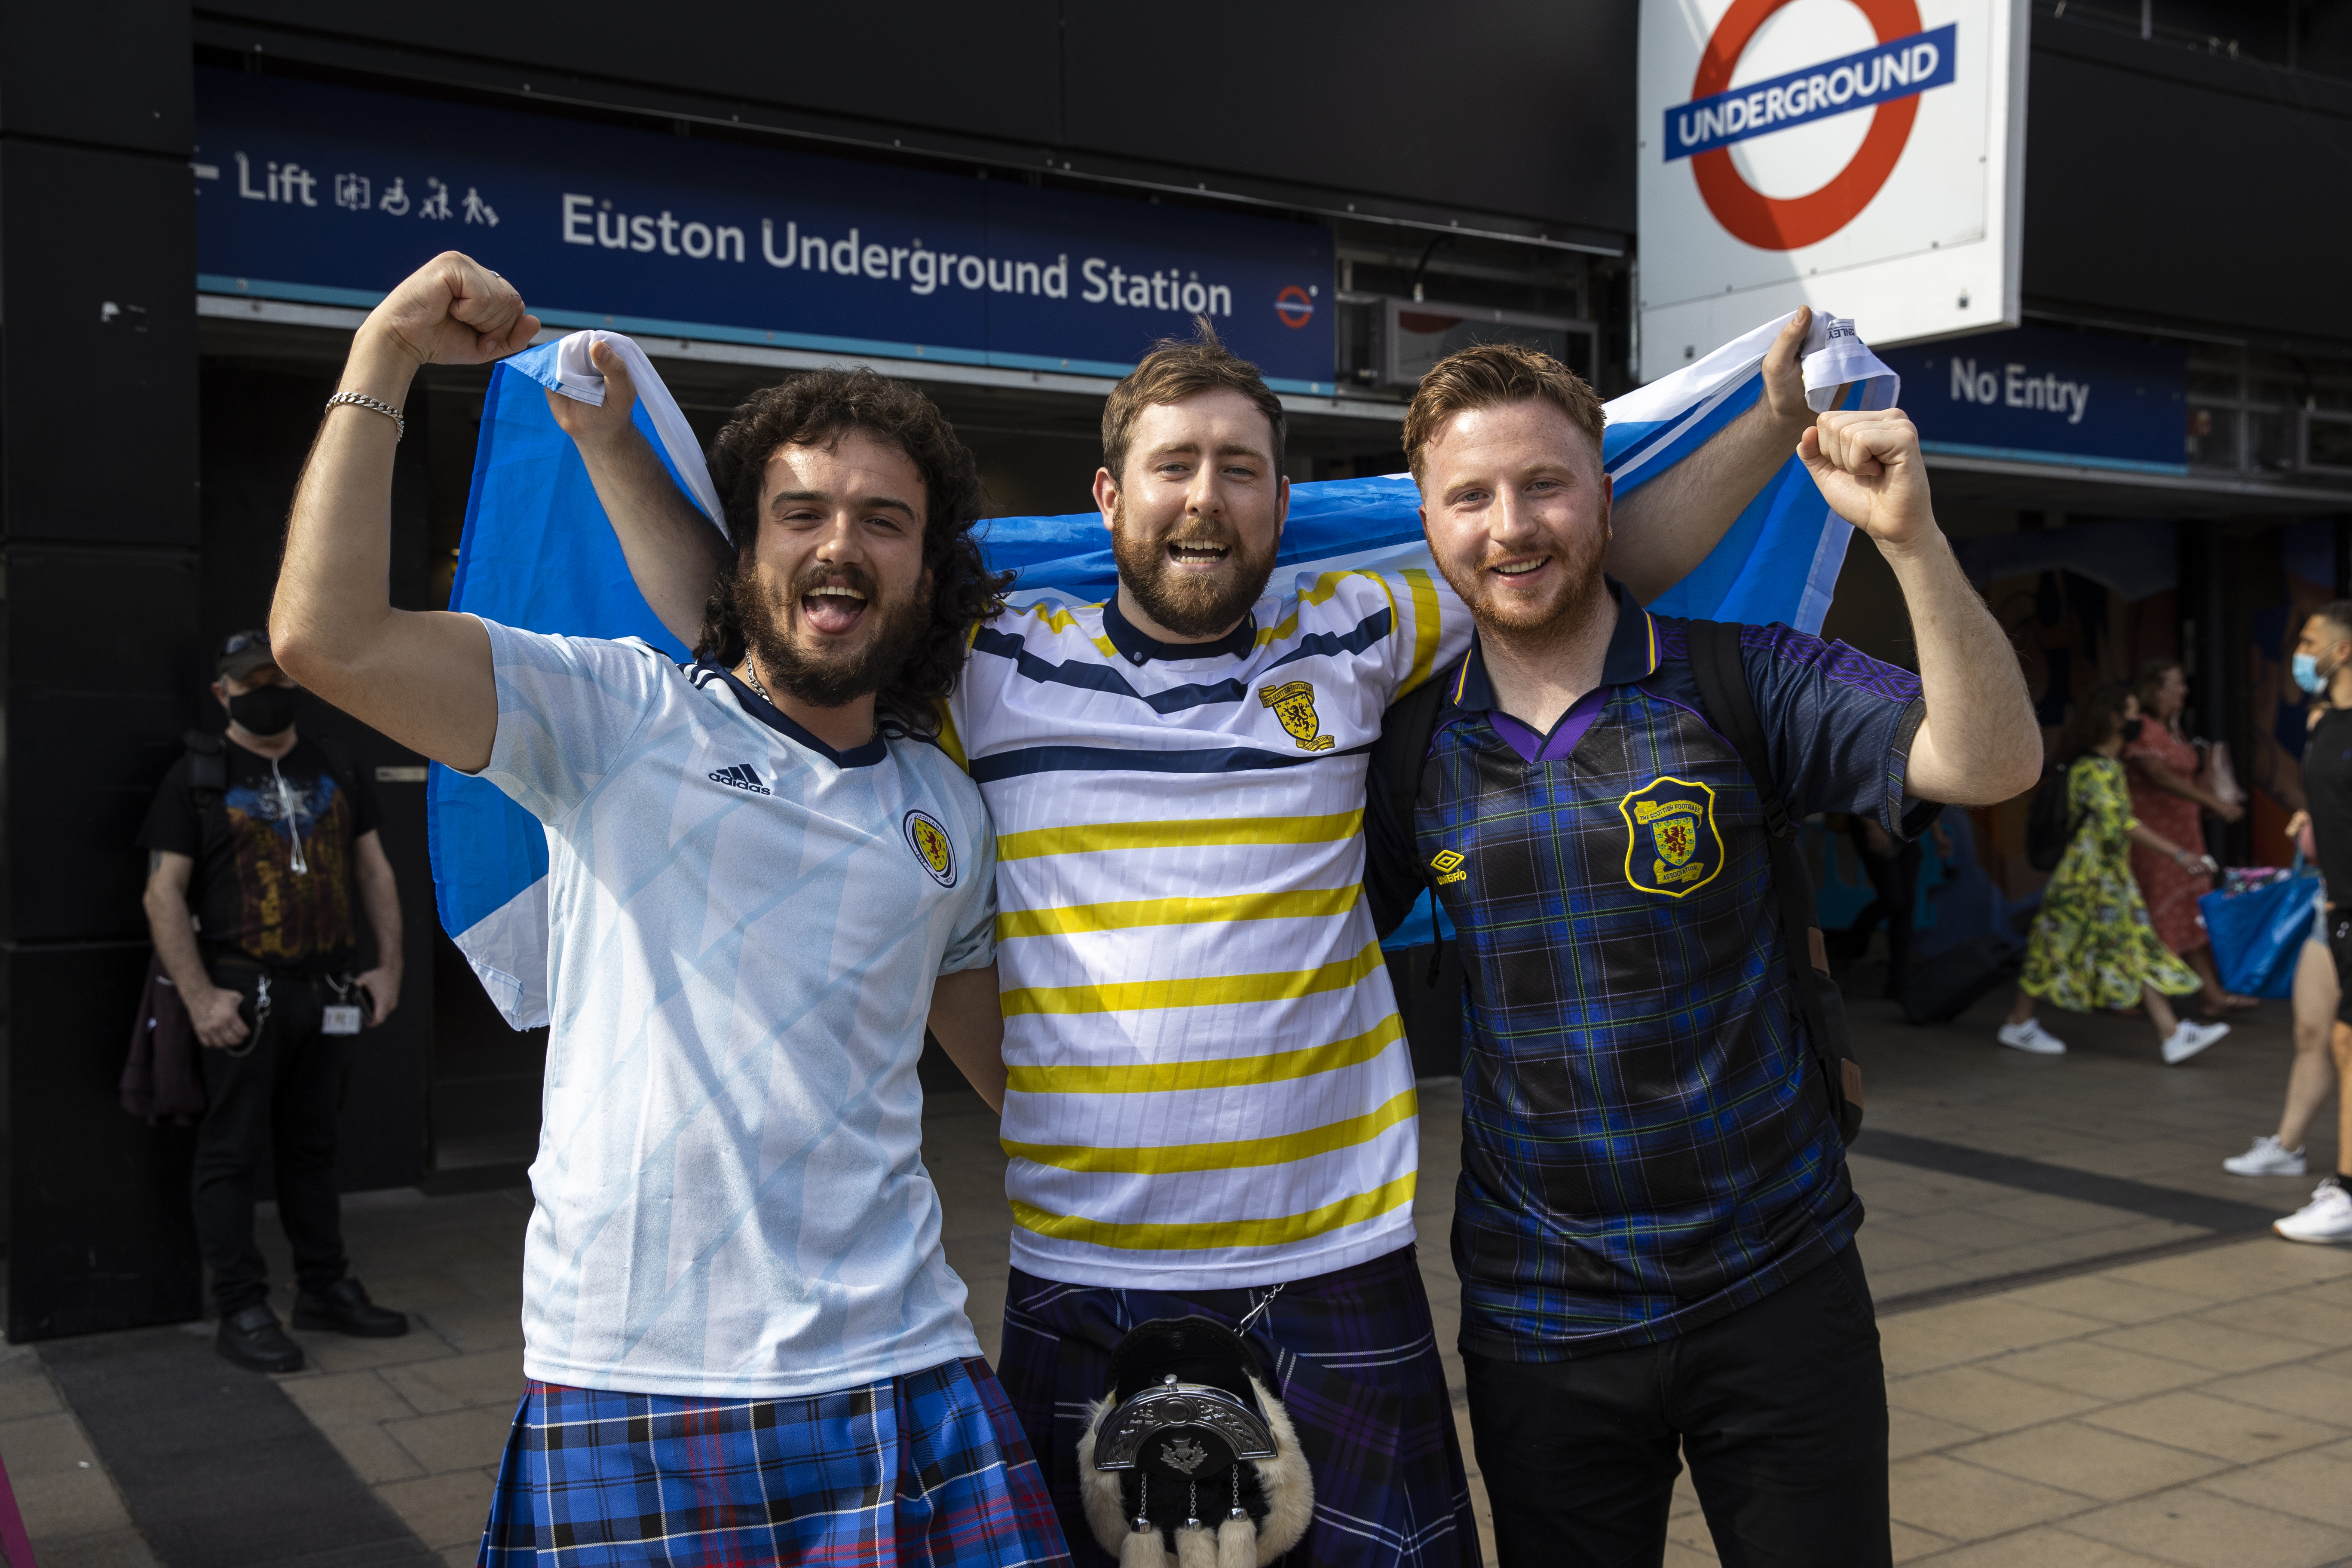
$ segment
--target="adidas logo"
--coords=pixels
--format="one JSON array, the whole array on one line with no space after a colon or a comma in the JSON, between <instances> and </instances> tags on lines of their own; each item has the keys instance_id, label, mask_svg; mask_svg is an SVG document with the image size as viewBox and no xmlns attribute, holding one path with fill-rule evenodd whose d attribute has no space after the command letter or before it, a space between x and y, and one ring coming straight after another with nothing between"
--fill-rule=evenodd
<instances>
[{"instance_id":1,"label":"adidas logo","mask_svg":"<svg viewBox=\"0 0 2352 1568\"><path fill-rule=\"evenodd\" d=\"M713 782L762 795L772 795L772 791L761 782L753 768L748 764L738 764L712 772L707 775Z\"/></svg>"}]
</instances>

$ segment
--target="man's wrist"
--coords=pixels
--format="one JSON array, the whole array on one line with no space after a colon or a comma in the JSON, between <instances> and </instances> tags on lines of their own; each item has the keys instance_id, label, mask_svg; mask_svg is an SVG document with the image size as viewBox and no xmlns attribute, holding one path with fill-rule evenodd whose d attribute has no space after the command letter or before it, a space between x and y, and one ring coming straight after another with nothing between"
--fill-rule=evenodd
<instances>
[{"instance_id":1,"label":"man's wrist","mask_svg":"<svg viewBox=\"0 0 2352 1568\"><path fill-rule=\"evenodd\" d=\"M404 403L420 364L415 353L391 331L364 323L356 334L338 391L362 393L399 405Z\"/></svg>"}]
</instances>

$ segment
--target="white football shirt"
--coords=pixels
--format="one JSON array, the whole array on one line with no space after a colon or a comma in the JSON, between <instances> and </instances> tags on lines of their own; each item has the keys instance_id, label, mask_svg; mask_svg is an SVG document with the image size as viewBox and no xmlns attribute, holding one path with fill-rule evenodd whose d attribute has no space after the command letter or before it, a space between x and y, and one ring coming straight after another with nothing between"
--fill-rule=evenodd
<instances>
[{"instance_id":1,"label":"white football shirt","mask_svg":"<svg viewBox=\"0 0 2352 1568\"><path fill-rule=\"evenodd\" d=\"M916 1075L934 977L992 961L993 843L980 792L935 744L895 738L836 753L719 669L681 670L644 643L540 636L489 623L499 714L488 778L546 825L550 855L550 1045L525 1265L526 1375L559 1384L712 1398L779 1398L843 1389L980 1353L942 1248L940 1204L919 1156L922 1100Z\"/></svg>"},{"instance_id":2,"label":"white football shirt","mask_svg":"<svg viewBox=\"0 0 2352 1568\"><path fill-rule=\"evenodd\" d=\"M1218 645L1158 645L1110 605L1033 605L978 627L943 737L980 784L997 827L998 951L1009 1087L1003 1120L1014 1265L1038 1277L1077 1285L1198 1290L1296 1280L1367 1261L1410 1243L1418 1149L1412 1063L1361 885L1366 767L1386 706L1468 645L1467 611L1431 571L1301 574L1288 598L1265 598L1236 633Z\"/></svg>"}]
</instances>

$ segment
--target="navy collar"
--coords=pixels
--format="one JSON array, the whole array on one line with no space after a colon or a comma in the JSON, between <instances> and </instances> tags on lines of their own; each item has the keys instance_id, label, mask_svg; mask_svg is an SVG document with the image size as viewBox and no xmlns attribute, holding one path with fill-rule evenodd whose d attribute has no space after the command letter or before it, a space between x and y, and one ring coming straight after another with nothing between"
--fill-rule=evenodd
<instances>
[{"instance_id":1,"label":"navy collar","mask_svg":"<svg viewBox=\"0 0 2352 1568\"><path fill-rule=\"evenodd\" d=\"M1139 631L1119 612L1116 594L1103 605L1104 633L1122 658L1138 667L1153 660L1170 661L1191 660L1224 656L1238 657L1250 653L1255 647L1256 631L1254 614L1244 616L1240 625L1222 639L1206 643L1162 643Z\"/></svg>"},{"instance_id":2,"label":"navy collar","mask_svg":"<svg viewBox=\"0 0 2352 1568\"><path fill-rule=\"evenodd\" d=\"M732 672L707 660L698 660L694 669L712 671L727 681L745 713L772 728L793 742L821 755L840 769L871 766L884 761L887 754L887 739L878 731L870 741L845 751L838 751L786 715Z\"/></svg>"},{"instance_id":3,"label":"navy collar","mask_svg":"<svg viewBox=\"0 0 2352 1568\"><path fill-rule=\"evenodd\" d=\"M1658 643L1654 617L1643 607L1632 602L1613 579L1603 579L1616 608L1616 623L1605 656L1600 684L1603 688L1642 680L1655 671L1659 664ZM1475 637L1458 670L1448 698L1454 707L1472 713L1499 710L1484 662L1480 641Z\"/></svg>"}]
</instances>

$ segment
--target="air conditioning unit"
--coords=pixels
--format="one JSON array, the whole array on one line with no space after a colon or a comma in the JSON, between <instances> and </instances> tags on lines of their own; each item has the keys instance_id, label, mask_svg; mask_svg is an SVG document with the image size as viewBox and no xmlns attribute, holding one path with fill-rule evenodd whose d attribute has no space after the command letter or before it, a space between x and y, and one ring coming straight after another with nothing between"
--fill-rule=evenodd
<instances>
[{"instance_id":1,"label":"air conditioning unit","mask_svg":"<svg viewBox=\"0 0 2352 1568\"><path fill-rule=\"evenodd\" d=\"M2299 438L2296 444L2300 468L2322 473L2341 474L2352 473L2352 414L2306 409L2298 412Z\"/></svg>"},{"instance_id":2,"label":"air conditioning unit","mask_svg":"<svg viewBox=\"0 0 2352 1568\"><path fill-rule=\"evenodd\" d=\"M1549 353L1590 382L1597 365L1598 329L1596 323L1490 308L1384 297L1373 315L1370 362L1378 370L1381 385L1415 386L1430 368L1451 353L1476 343L1502 341L1515 342Z\"/></svg>"}]
</instances>

